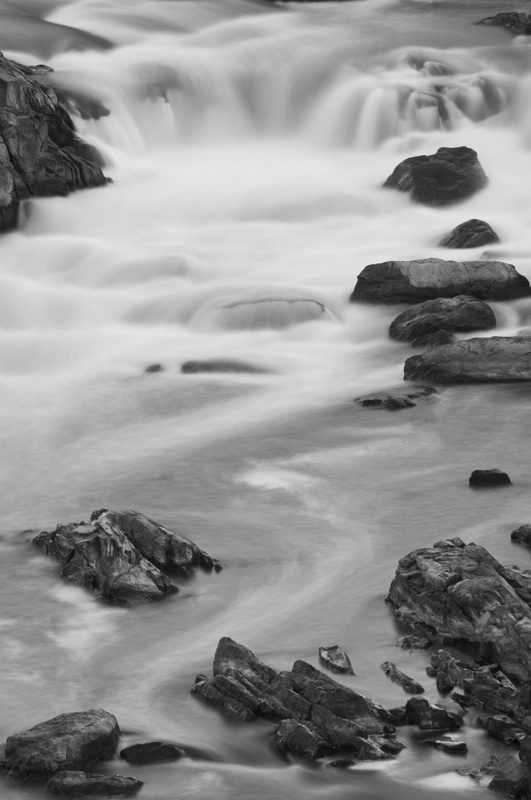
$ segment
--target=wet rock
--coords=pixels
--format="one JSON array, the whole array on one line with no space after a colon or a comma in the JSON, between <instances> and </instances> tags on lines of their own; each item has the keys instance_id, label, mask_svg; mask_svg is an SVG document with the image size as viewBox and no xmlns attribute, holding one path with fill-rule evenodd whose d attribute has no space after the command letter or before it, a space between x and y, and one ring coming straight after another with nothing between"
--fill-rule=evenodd
<instances>
[{"instance_id":1,"label":"wet rock","mask_svg":"<svg viewBox=\"0 0 531 800\"><path fill-rule=\"evenodd\" d=\"M418 404L414 400L427 399L438 392L434 387L419 386L406 390L401 390L391 393L380 392L355 398L354 402L365 408L369 408L379 410L384 409L392 411L413 407Z\"/></svg>"},{"instance_id":2,"label":"wet rock","mask_svg":"<svg viewBox=\"0 0 531 800\"><path fill-rule=\"evenodd\" d=\"M331 670L338 673L355 674L348 656L337 644L329 647L319 647L319 659L322 664Z\"/></svg>"},{"instance_id":3,"label":"wet rock","mask_svg":"<svg viewBox=\"0 0 531 800\"><path fill-rule=\"evenodd\" d=\"M461 295L451 298L440 298L419 303L406 310L393 320L389 329L389 337L402 341L412 341L420 337L425 337L440 331L449 332L453 331L463 333L478 330L484 330L496 327L496 319L492 310L486 303L466 295Z\"/></svg>"},{"instance_id":4,"label":"wet rock","mask_svg":"<svg viewBox=\"0 0 531 800\"><path fill-rule=\"evenodd\" d=\"M143 782L132 777L117 775L102 775L92 774L80 771L61 771L52 777L46 787L48 792L55 795L78 796L103 796L108 797L133 795L143 786Z\"/></svg>"},{"instance_id":5,"label":"wet rock","mask_svg":"<svg viewBox=\"0 0 531 800\"><path fill-rule=\"evenodd\" d=\"M61 106L53 89L38 81L40 71L27 67L5 58L0 55L0 231L8 231L16 226L20 202L28 197L63 196L77 189L102 186L107 182L98 163L98 158L93 148L78 138L68 114Z\"/></svg>"},{"instance_id":6,"label":"wet rock","mask_svg":"<svg viewBox=\"0 0 531 800\"><path fill-rule=\"evenodd\" d=\"M444 752L451 754L466 754L468 751L467 743L463 740L454 740L449 737L441 737L435 740L426 740L425 743Z\"/></svg>"},{"instance_id":7,"label":"wet rock","mask_svg":"<svg viewBox=\"0 0 531 800\"><path fill-rule=\"evenodd\" d=\"M351 759L339 759L330 762L326 765L329 767L344 769L355 765L355 761Z\"/></svg>"},{"instance_id":8,"label":"wet rock","mask_svg":"<svg viewBox=\"0 0 531 800\"><path fill-rule=\"evenodd\" d=\"M529 546L531 546L531 525L523 525L516 529L511 532L511 540L517 543Z\"/></svg>"},{"instance_id":9,"label":"wet rock","mask_svg":"<svg viewBox=\"0 0 531 800\"><path fill-rule=\"evenodd\" d=\"M185 374L210 373L238 373L261 374L267 372L264 369L238 361L229 359L212 359L208 360L203 360L189 361L184 363L181 368L181 372Z\"/></svg>"},{"instance_id":10,"label":"wet rock","mask_svg":"<svg viewBox=\"0 0 531 800\"><path fill-rule=\"evenodd\" d=\"M466 295L482 300L509 300L529 296L531 292L529 281L517 272L514 266L504 262L483 260L462 262L431 258L408 261L389 261L367 265L358 276L356 285L350 297L351 302L358 301L384 303L414 303L441 298L450 298Z\"/></svg>"},{"instance_id":11,"label":"wet rock","mask_svg":"<svg viewBox=\"0 0 531 800\"><path fill-rule=\"evenodd\" d=\"M73 523L59 526L52 532L43 531L33 541L45 554L58 561L62 566L61 574L64 579L91 590L106 599L125 604L131 604L159 600L179 590L165 573L185 575L198 566L211 570L215 562L189 540L168 530L137 511L116 512L102 509L92 513L90 522Z\"/></svg>"},{"instance_id":12,"label":"wet rock","mask_svg":"<svg viewBox=\"0 0 531 800\"><path fill-rule=\"evenodd\" d=\"M424 349L452 343L456 340L454 335L445 329L442 329L424 336L417 337L412 340L411 343L412 348L420 348Z\"/></svg>"},{"instance_id":13,"label":"wet rock","mask_svg":"<svg viewBox=\"0 0 531 800\"><path fill-rule=\"evenodd\" d=\"M476 488L489 488L495 486L510 485L511 481L508 474L496 468L483 470L479 469L472 472L469 479L469 486Z\"/></svg>"},{"instance_id":14,"label":"wet rock","mask_svg":"<svg viewBox=\"0 0 531 800\"><path fill-rule=\"evenodd\" d=\"M164 371L164 367L160 364L156 363L157 364L152 364L148 366L145 370L146 375L147 374L154 374L159 373Z\"/></svg>"},{"instance_id":15,"label":"wet rock","mask_svg":"<svg viewBox=\"0 0 531 800\"><path fill-rule=\"evenodd\" d=\"M407 692L411 694L422 694L426 690L416 681L397 668L395 664L389 661L381 663L381 668L386 675L390 678L390 680L398 684Z\"/></svg>"},{"instance_id":16,"label":"wet rock","mask_svg":"<svg viewBox=\"0 0 531 800\"><path fill-rule=\"evenodd\" d=\"M157 741L153 742L141 743L129 746L120 751L120 757L131 764L136 765L154 764L177 760L184 756L185 752L174 744Z\"/></svg>"},{"instance_id":17,"label":"wet rock","mask_svg":"<svg viewBox=\"0 0 531 800\"><path fill-rule=\"evenodd\" d=\"M502 714L498 714L489 716L485 718L478 718L478 724L493 738L500 741L509 746L519 747L521 741L525 738L525 734L520 726L509 717Z\"/></svg>"},{"instance_id":18,"label":"wet rock","mask_svg":"<svg viewBox=\"0 0 531 800\"><path fill-rule=\"evenodd\" d=\"M529 356L529 342L525 339L514 337L488 337L463 340L452 344L431 348L420 354L412 356L406 360L404 368L404 379L412 381L425 380L445 384L524 381L531 381L531 360Z\"/></svg>"},{"instance_id":19,"label":"wet rock","mask_svg":"<svg viewBox=\"0 0 531 800\"><path fill-rule=\"evenodd\" d=\"M413 697L406 703L406 718L408 723L416 726L422 730L434 730L438 729L453 730L458 730L461 726L461 719L456 715L439 706L430 703L425 698Z\"/></svg>"},{"instance_id":20,"label":"wet rock","mask_svg":"<svg viewBox=\"0 0 531 800\"><path fill-rule=\"evenodd\" d=\"M405 635L407 636L400 637L397 641L397 645L402 648L410 651L415 650L421 650L426 649L431 646L431 642L426 638L413 635Z\"/></svg>"},{"instance_id":21,"label":"wet rock","mask_svg":"<svg viewBox=\"0 0 531 800\"><path fill-rule=\"evenodd\" d=\"M98 761L112 758L118 742L120 732L116 718L111 714L101 709L79 712L73 712L62 714L26 730L8 737L6 744L2 770L17 778L44 777L52 775L61 770L72 770L85 769Z\"/></svg>"},{"instance_id":22,"label":"wet rock","mask_svg":"<svg viewBox=\"0 0 531 800\"><path fill-rule=\"evenodd\" d=\"M331 754L334 749L320 736L312 725L302 723L292 719L282 721L276 726L275 733L275 739L280 749L284 752L289 752L301 757L309 758L315 760Z\"/></svg>"},{"instance_id":23,"label":"wet rock","mask_svg":"<svg viewBox=\"0 0 531 800\"><path fill-rule=\"evenodd\" d=\"M431 206L444 206L465 200L487 185L488 180L478 160L476 151L467 147L458 147L454 148L440 147L435 154L410 157L401 162L382 185L387 188L393 188L410 193L412 201Z\"/></svg>"},{"instance_id":24,"label":"wet rock","mask_svg":"<svg viewBox=\"0 0 531 800\"><path fill-rule=\"evenodd\" d=\"M485 774L492 774L493 778L488 787L489 789L506 794L514 800L528 800L531 789L529 779L529 773L522 763L518 761L510 755L502 756L492 755L488 764L480 770Z\"/></svg>"},{"instance_id":25,"label":"wet rock","mask_svg":"<svg viewBox=\"0 0 531 800\"><path fill-rule=\"evenodd\" d=\"M473 248L497 243L501 240L489 224L482 220L476 219L471 219L457 226L439 242L439 246L449 248L462 249Z\"/></svg>"},{"instance_id":26,"label":"wet rock","mask_svg":"<svg viewBox=\"0 0 531 800\"><path fill-rule=\"evenodd\" d=\"M531 35L531 15L525 13L513 12L501 12L493 16L482 19L476 24L481 24L491 26L498 26L503 27L518 35Z\"/></svg>"}]
</instances>

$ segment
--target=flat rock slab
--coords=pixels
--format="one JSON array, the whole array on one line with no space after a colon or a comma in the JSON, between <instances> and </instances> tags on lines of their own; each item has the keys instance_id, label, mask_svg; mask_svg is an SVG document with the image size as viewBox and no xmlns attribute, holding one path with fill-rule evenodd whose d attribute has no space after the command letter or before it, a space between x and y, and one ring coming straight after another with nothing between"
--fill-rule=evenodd
<instances>
[{"instance_id":1,"label":"flat rock slab","mask_svg":"<svg viewBox=\"0 0 531 800\"><path fill-rule=\"evenodd\" d=\"M508 474L497 468L483 470L479 469L472 472L469 479L469 486L476 488L490 488L500 486L510 485L511 481Z\"/></svg>"},{"instance_id":2,"label":"flat rock slab","mask_svg":"<svg viewBox=\"0 0 531 800\"><path fill-rule=\"evenodd\" d=\"M528 279L519 274L513 265L497 261L470 261L462 262L432 258L407 261L389 261L367 265L358 276L356 285L350 297L351 302L357 301L388 304L395 303L414 303L441 298L449 298L466 295L482 300L502 301L525 297L531 295L531 288Z\"/></svg>"},{"instance_id":3,"label":"flat rock slab","mask_svg":"<svg viewBox=\"0 0 531 800\"><path fill-rule=\"evenodd\" d=\"M444 247L458 249L468 249L497 243L501 240L489 224L483 220L475 219L471 219L457 226L439 242L439 246Z\"/></svg>"},{"instance_id":4,"label":"flat rock slab","mask_svg":"<svg viewBox=\"0 0 531 800\"><path fill-rule=\"evenodd\" d=\"M141 743L129 746L120 751L120 757L129 763L135 765L143 765L160 763L177 760L184 756L185 752L174 744L155 741L156 742Z\"/></svg>"},{"instance_id":5,"label":"flat rock slab","mask_svg":"<svg viewBox=\"0 0 531 800\"><path fill-rule=\"evenodd\" d=\"M10 775L21 778L35 776L45 777L56 773L61 770L76 770L86 768L99 760L113 758L120 734L118 723L113 715L101 709L79 712L65 713L7 738L2 769Z\"/></svg>"},{"instance_id":6,"label":"flat rock slab","mask_svg":"<svg viewBox=\"0 0 531 800\"><path fill-rule=\"evenodd\" d=\"M52 794L70 796L90 796L107 797L130 796L137 793L144 783L132 777L117 775L102 775L92 774L80 771L61 771L51 778L46 787L47 791Z\"/></svg>"},{"instance_id":7,"label":"flat rock slab","mask_svg":"<svg viewBox=\"0 0 531 800\"><path fill-rule=\"evenodd\" d=\"M488 179L478 159L476 151L467 147L441 147L435 154L410 157L401 162L383 184L384 188L393 188L409 193L412 201L431 206L444 206L465 200L487 185Z\"/></svg>"},{"instance_id":8,"label":"flat rock slab","mask_svg":"<svg viewBox=\"0 0 531 800\"><path fill-rule=\"evenodd\" d=\"M348 674L355 674L348 656L337 644L329 647L319 647L318 653L320 662L325 666L334 672Z\"/></svg>"},{"instance_id":9,"label":"flat rock slab","mask_svg":"<svg viewBox=\"0 0 531 800\"><path fill-rule=\"evenodd\" d=\"M394 411L414 407L418 404L414 401L428 399L439 392L433 387L420 386L407 390L398 390L391 393L381 392L365 395L355 399L354 402L363 407L376 410L383 410Z\"/></svg>"},{"instance_id":10,"label":"flat rock slab","mask_svg":"<svg viewBox=\"0 0 531 800\"><path fill-rule=\"evenodd\" d=\"M496 319L493 311L487 304L473 297L466 295L461 295L451 298L441 298L422 302L415 305L403 312L392 321L389 330L389 336L395 340L412 342L421 337L425 337L442 331L464 333L474 331L491 329L496 327Z\"/></svg>"},{"instance_id":11,"label":"flat rock slab","mask_svg":"<svg viewBox=\"0 0 531 800\"><path fill-rule=\"evenodd\" d=\"M517 337L488 337L475 338L428 349L424 353L410 357L406 360L404 368L404 379L413 381L424 380L442 384L531 381L531 341Z\"/></svg>"},{"instance_id":12,"label":"flat rock slab","mask_svg":"<svg viewBox=\"0 0 531 800\"><path fill-rule=\"evenodd\" d=\"M386 661L381 664L380 667L390 680L400 685L407 693L416 695L424 693L425 690L423 686L399 669L393 662Z\"/></svg>"},{"instance_id":13,"label":"flat rock slab","mask_svg":"<svg viewBox=\"0 0 531 800\"><path fill-rule=\"evenodd\" d=\"M493 16L482 19L476 24L481 24L491 26L498 26L503 27L518 35L531 35L531 15L525 13L513 12L501 12Z\"/></svg>"}]
</instances>

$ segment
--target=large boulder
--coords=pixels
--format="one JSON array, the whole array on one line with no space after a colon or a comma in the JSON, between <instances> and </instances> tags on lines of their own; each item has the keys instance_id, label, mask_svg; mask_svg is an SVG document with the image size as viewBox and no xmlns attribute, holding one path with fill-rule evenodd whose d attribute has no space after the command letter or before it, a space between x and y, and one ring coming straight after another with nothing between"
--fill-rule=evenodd
<instances>
[{"instance_id":1,"label":"large boulder","mask_svg":"<svg viewBox=\"0 0 531 800\"><path fill-rule=\"evenodd\" d=\"M44 778L63 770L82 770L103 759L111 759L114 754L120 734L118 723L113 715L101 709L79 712L65 713L7 738L2 769L9 775L20 778L27 778L31 777Z\"/></svg>"},{"instance_id":2,"label":"large boulder","mask_svg":"<svg viewBox=\"0 0 531 800\"><path fill-rule=\"evenodd\" d=\"M531 363L529 341L518 337L488 337L465 340L443 346L430 348L423 353L406 359L404 369L404 379L413 381L424 380L446 384L459 383L526 381L531 380Z\"/></svg>"},{"instance_id":3,"label":"large boulder","mask_svg":"<svg viewBox=\"0 0 531 800\"><path fill-rule=\"evenodd\" d=\"M16 226L20 201L32 197L66 195L73 190L104 185L107 181L102 172L96 151L76 136L73 125L67 113L61 106L53 89L39 81L39 75L49 73L49 67L27 67L5 58L0 54L0 232L10 230Z\"/></svg>"},{"instance_id":4,"label":"large boulder","mask_svg":"<svg viewBox=\"0 0 531 800\"><path fill-rule=\"evenodd\" d=\"M401 162L382 185L387 188L395 188L404 192L409 192L413 201L430 206L443 206L465 200L487 185L488 179L473 149L464 146L455 148L441 147L435 154L410 157Z\"/></svg>"},{"instance_id":5,"label":"large boulder","mask_svg":"<svg viewBox=\"0 0 531 800\"><path fill-rule=\"evenodd\" d=\"M476 219L471 219L457 226L439 242L439 246L444 247L458 249L465 249L478 247L496 243L500 241L498 236L489 224L482 220Z\"/></svg>"},{"instance_id":6,"label":"large boulder","mask_svg":"<svg viewBox=\"0 0 531 800\"><path fill-rule=\"evenodd\" d=\"M432 258L407 261L390 261L367 265L358 276L356 285L350 297L351 302L359 301L381 303L415 303L438 298L451 298L462 295L469 295L479 299L496 301L517 299L531 295L531 288L528 280L517 272L514 266L507 263L495 261L473 261L461 262Z\"/></svg>"},{"instance_id":7,"label":"large boulder","mask_svg":"<svg viewBox=\"0 0 531 800\"><path fill-rule=\"evenodd\" d=\"M171 531L136 511L117 512L104 509L93 512L90 521L57 526L54 532L43 531L32 541L47 554L62 565L62 577L66 580L92 590L102 597L120 603L129 604L159 600L171 593L179 591L169 576L176 574L187 574L194 568L199 566L208 569L218 565L191 541Z\"/></svg>"},{"instance_id":8,"label":"large boulder","mask_svg":"<svg viewBox=\"0 0 531 800\"><path fill-rule=\"evenodd\" d=\"M520 12L501 12L493 16L485 18L476 23L491 26L498 26L503 27L519 35L531 35L531 15Z\"/></svg>"},{"instance_id":9,"label":"large boulder","mask_svg":"<svg viewBox=\"0 0 531 800\"><path fill-rule=\"evenodd\" d=\"M390 337L402 341L414 341L420 337L424 337L442 330L464 333L477 330L484 330L496 327L496 318L491 308L483 302L467 295L460 295L455 297L430 300L417 304L403 312L391 323L389 330Z\"/></svg>"}]
</instances>

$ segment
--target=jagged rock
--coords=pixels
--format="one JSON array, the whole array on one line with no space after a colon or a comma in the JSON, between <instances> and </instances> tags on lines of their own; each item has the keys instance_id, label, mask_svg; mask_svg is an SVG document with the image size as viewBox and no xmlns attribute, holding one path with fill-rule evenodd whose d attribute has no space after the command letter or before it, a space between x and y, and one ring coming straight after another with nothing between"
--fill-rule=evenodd
<instances>
[{"instance_id":1,"label":"jagged rock","mask_svg":"<svg viewBox=\"0 0 531 800\"><path fill-rule=\"evenodd\" d=\"M85 769L100 760L112 758L116 748L120 733L116 718L111 714L101 709L79 712L73 712L62 714L7 738L2 769L9 775L20 778L51 776L61 770L72 770Z\"/></svg>"},{"instance_id":2,"label":"jagged rock","mask_svg":"<svg viewBox=\"0 0 531 800\"><path fill-rule=\"evenodd\" d=\"M408 700L406 707L406 718L408 724L416 725L420 730L435 730L439 729L450 730L458 730L461 726L461 719L456 715L439 706L430 703L425 698L413 697Z\"/></svg>"},{"instance_id":3,"label":"jagged rock","mask_svg":"<svg viewBox=\"0 0 531 800\"><path fill-rule=\"evenodd\" d=\"M406 390L398 390L391 393L380 392L355 398L354 402L365 408L369 408L378 410L383 409L393 411L416 406L415 400L430 398L433 394L437 394L437 390L433 387L421 386Z\"/></svg>"},{"instance_id":4,"label":"jagged rock","mask_svg":"<svg viewBox=\"0 0 531 800\"><path fill-rule=\"evenodd\" d=\"M476 219L471 219L457 226L439 242L439 246L449 248L462 249L473 248L497 243L501 240L489 224L482 220Z\"/></svg>"},{"instance_id":5,"label":"jagged rock","mask_svg":"<svg viewBox=\"0 0 531 800\"><path fill-rule=\"evenodd\" d=\"M520 544L531 546L531 525L523 525L516 529L511 532L511 540Z\"/></svg>"},{"instance_id":6,"label":"jagged rock","mask_svg":"<svg viewBox=\"0 0 531 800\"><path fill-rule=\"evenodd\" d=\"M483 302L467 295L460 295L452 298L441 298L418 303L397 316L390 325L389 332L390 337L402 341L411 341L437 333L441 331L448 332L453 331L463 333L478 330L484 330L496 327L496 318L491 308Z\"/></svg>"},{"instance_id":7,"label":"jagged rock","mask_svg":"<svg viewBox=\"0 0 531 800\"><path fill-rule=\"evenodd\" d=\"M467 147L440 147L435 154L410 157L401 162L383 184L385 188L395 188L404 192L409 192L413 201L430 206L442 206L459 202L468 198L487 185L488 180L478 160L476 151Z\"/></svg>"},{"instance_id":8,"label":"jagged rock","mask_svg":"<svg viewBox=\"0 0 531 800\"><path fill-rule=\"evenodd\" d=\"M519 747L521 741L525 738L525 734L521 727L506 715L501 714L497 714L482 718L478 718L479 725L485 729L489 736L500 741L509 746Z\"/></svg>"},{"instance_id":9,"label":"jagged rock","mask_svg":"<svg viewBox=\"0 0 531 800\"><path fill-rule=\"evenodd\" d=\"M16 226L20 201L30 197L63 196L77 189L102 186L107 182L98 163L98 158L94 150L76 136L73 125L67 113L60 105L53 89L38 81L39 70L19 64L0 55L0 232L7 231Z\"/></svg>"},{"instance_id":10,"label":"jagged rock","mask_svg":"<svg viewBox=\"0 0 531 800\"><path fill-rule=\"evenodd\" d=\"M108 797L115 796L128 796L136 793L143 786L143 782L132 777L117 775L99 775L78 771L61 771L52 777L46 787L48 792L55 795L78 796L104 796Z\"/></svg>"},{"instance_id":11,"label":"jagged rock","mask_svg":"<svg viewBox=\"0 0 531 800\"><path fill-rule=\"evenodd\" d=\"M524 766L510 755L502 756L492 755L488 764L480 770L485 774L492 774L493 778L489 785L489 789L504 793L514 800L529 800L531 789L528 772Z\"/></svg>"},{"instance_id":12,"label":"jagged rock","mask_svg":"<svg viewBox=\"0 0 531 800\"><path fill-rule=\"evenodd\" d=\"M443 329L427 335L414 338L411 342L412 348L421 348L425 349L429 347L434 347L452 343L457 339L453 334L446 330Z\"/></svg>"},{"instance_id":13,"label":"jagged rock","mask_svg":"<svg viewBox=\"0 0 531 800\"><path fill-rule=\"evenodd\" d=\"M383 303L414 303L441 298L450 298L465 295L482 300L509 300L529 296L531 292L529 281L517 272L514 266L505 262L480 260L460 262L435 258L428 258L409 261L389 261L367 265L358 276L356 285L350 297L351 302L357 301Z\"/></svg>"},{"instance_id":14,"label":"jagged rock","mask_svg":"<svg viewBox=\"0 0 531 800\"><path fill-rule=\"evenodd\" d=\"M325 666L331 670L338 673L355 674L348 656L337 644L329 647L319 647L318 653L320 662Z\"/></svg>"},{"instance_id":15,"label":"jagged rock","mask_svg":"<svg viewBox=\"0 0 531 800\"><path fill-rule=\"evenodd\" d=\"M185 751L173 744L157 741L153 742L141 743L129 746L120 751L120 757L129 763L135 765L153 764L177 760L185 755Z\"/></svg>"},{"instance_id":16,"label":"jagged rock","mask_svg":"<svg viewBox=\"0 0 531 800\"><path fill-rule=\"evenodd\" d=\"M61 574L64 579L94 591L106 599L127 604L157 600L161 599L170 593L178 591L176 586L162 570L172 574L187 574L196 567L212 569L214 561L189 540L172 532L136 511L118 512L103 509L93 512L89 523L84 522L60 525L52 532L43 531L33 541L45 554L58 561L63 567Z\"/></svg>"},{"instance_id":17,"label":"jagged rock","mask_svg":"<svg viewBox=\"0 0 531 800\"><path fill-rule=\"evenodd\" d=\"M519 35L531 35L531 15L525 13L513 12L501 12L493 16L482 19L477 24L493 26L501 26Z\"/></svg>"},{"instance_id":18,"label":"jagged rock","mask_svg":"<svg viewBox=\"0 0 531 800\"><path fill-rule=\"evenodd\" d=\"M397 641L397 645L403 649L410 650L419 650L426 649L431 646L431 642L426 638L413 635L405 635L407 636L400 637Z\"/></svg>"},{"instance_id":19,"label":"jagged rock","mask_svg":"<svg viewBox=\"0 0 531 800\"><path fill-rule=\"evenodd\" d=\"M529 356L529 340L516 337L487 337L463 340L456 343L428 349L424 353L413 356L406 360L404 368L404 379L413 381L426 380L444 384L494 382L527 381L531 380L531 360Z\"/></svg>"},{"instance_id":20,"label":"jagged rock","mask_svg":"<svg viewBox=\"0 0 531 800\"><path fill-rule=\"evenodd\" d=\"M481 470L479 469L472 472L469 479L469 486L476 488L489 488L495 486L510 485L511 481L508 474L496 468Z\"/></svg>"},{"instance_id":21,"label":"jagged rock","mask_svg":"<svg viewBox=\"0 0 531 800\"><path fill-rule=\"evenodd\" d=\"M399 684L405 691L411 694L422 694L426 690L416 681L397 668L396 665L389 661L386 661L381 664L381 668L386 675L394 682Z\"/></svg>"},{"instance_id":22,"label":"jagged rock","mask_svg":"<svg viewBox=\"0 0 531 800\"><path fill-rule=\"evenodd\" d=\"M468 752L468 748L464 740L454 740L449 737L441 737L435 740L426 740L425 743L449 754L465 754Z\"/></svg>"},{"instance_id":23,"label":"jagged rock","mask_svg":"<svg viewBox=\"0 0 531 800\"><path fill-rule=\"evenodd\" d=\"M208 373L238 373L261 374L267 371L265 369L231 359L211 359L209 360L198 360L185 362L181 368L181 372L185 374Z\"/></svg>"},{"instance_id":24,"label":"jagged rock","mask_svg":"<svg viewBox=\"0 0 531 800\"><path fill-rule=\"evenodd\" d=\"M394 728L386 711L375 703L349 688L338 683L306 662L296 660L290 672L278 672L259 661L251 651L226 636L220 640L214 659L212 680L198 680L191 692L208 702L218 706L232 717L247 721L258 717L278 723L276 736L280 747L308 758L319 758L322 754L349 753L363 760L391 758L404 746L394 738Z\"/></svg>"}]
</instances>

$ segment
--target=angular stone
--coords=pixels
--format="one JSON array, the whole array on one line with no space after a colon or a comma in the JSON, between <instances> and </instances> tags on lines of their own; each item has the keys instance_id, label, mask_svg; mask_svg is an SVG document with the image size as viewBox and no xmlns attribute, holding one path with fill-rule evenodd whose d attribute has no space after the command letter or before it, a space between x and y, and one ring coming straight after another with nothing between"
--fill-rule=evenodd
<instances>
[{"instance_id":1,"label":"angular stone","mask_svg":"<svg viewBox=\"0 0 531 800\"><path fill-rule=\"evenodd\" d=\"M426 638L413 635L405 635L407 636L400 637L397 641L397 645L403 649L410 650L421 650L426 649L431 646L431 642Z\"/></svg>"},{"instance_id":2,"label":"angular stone","mask_svg":"<svg viewBox=\"0 0 531 800\"><path fill-rule=\"evenodd\" d=\"M497 243L500 241L498 236L489 224L482 220L474 219L470 219L456 227L439 242L439 246L443 247L459 249L473 248Z\"/></svg>"},{"instance_id":3,"label":"angular stone","mask_svg":"<svg viewBox=\"0 0 531 800\"><path fill-rule=\"evenodd\" d=\"M102 775L92 774L80 771L61 771L52 777L46 787L48 792L56 795L77 796L95 796L102 797L129 796L135 794L143 786L143 782L132 777L117 775Z\"/></svg>"},{"instance_id":4,"label":"angular stone","mask_svg":"<svg viewBox=\"0 0 531 800\"><path fill-rule=\"evenodd\" d=\"M349 674L355 674L348 656L337 644L329 647L319 647L318 653L320 662L334 672Z\"/></svg>"},{"instance_id":5,"label":"angular stone","mask_svg":"<svg viewBox=\"0 0 531 800\"><path fill-rule=\"evenodd\" d=\"M331 754L334 749L322 738L321 738L313 726L309 724L302 723L292 719L280 721L275 729L275 738L278 745L283 752L290 752L298 756L313 759L318 759Z\"/></svg>"},{"instance_id":6,"label":"angular stone","mask_svg":"<svg viewBox=\"0 0 531 800\"><path fill-rule=\"evenodd\" d=\"M389 329L389 336L400 341L412 341L420 337L425 337L443 331L465 333L477 330L485 330L496 327L496 318L491 308L483 302L473 297L465 295L461 295L451 298L440 298L419 303L406 310L393 320Z\"/></svg>"},{"instance_id":7,"label":"angular stone","mask_svg":"<svg viewBox=\"0 0 531 800\"><path fill-rule=\"evenodd\" d=\"M430 703L425 698L413 697L406 703L406 717L409 724L415 725L422 730L442 729L451 730L458 730L461 726L461 722L458 716L439 706Z\"/></svg>"},{"instance_id":8,"label":"angular stone","mask_svg":"<svg viewBox=\"0 0 531 800\"><path fill-rule=\"evenodd\" d=\"M390 680L400 685L407 693L414 694L421 694L425 691L421 684L416 681L397 668L395 664L389 661L386 661L381 664L381 668Z\"/></svg>"}]
</instances>

